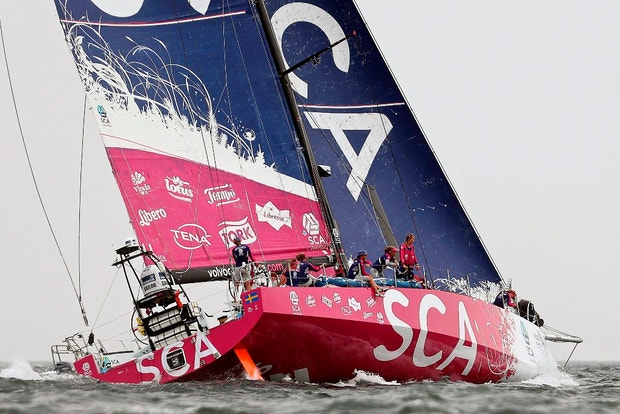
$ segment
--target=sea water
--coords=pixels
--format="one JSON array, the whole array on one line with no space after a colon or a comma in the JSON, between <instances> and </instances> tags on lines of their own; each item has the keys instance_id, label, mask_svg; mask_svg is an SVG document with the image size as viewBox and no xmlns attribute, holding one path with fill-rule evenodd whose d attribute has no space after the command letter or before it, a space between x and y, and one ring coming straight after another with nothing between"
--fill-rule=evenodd
<instances>
[{"instance_id":1,"label":"sea water","mask_svg":"<svg viewBox=\"0 0 620 414\"><path fill-rule=\"evenodd\" d=\"M303 384L292 382L263 382L238 379L198 383L131 385L107 384L71 374L58 374L51 370L51 363L10 362L0 363L0 413L155 413L160 414L255 413L492 413L620 413L620 362L602 363L571 363L566 367L527 381L479 385L448 381L404 383L387 382L377 376L358 371L355 379L337 384Z\"/></svg>"}]
</instances>

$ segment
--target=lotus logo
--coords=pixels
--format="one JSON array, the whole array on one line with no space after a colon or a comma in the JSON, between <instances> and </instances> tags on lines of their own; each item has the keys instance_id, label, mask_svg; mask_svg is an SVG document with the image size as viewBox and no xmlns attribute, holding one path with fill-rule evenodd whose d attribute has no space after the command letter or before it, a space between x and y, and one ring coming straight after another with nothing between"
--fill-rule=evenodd
<instances>
[{"instance_id":1,"label":"lotus logo","mask_svg":"<svg viewBox=\"0 0 620 414\"><path fill-rule=\"evenodd\" d=\"M188 182L183 181L179 176L175 176L173 177L166 177L165 180L166 189L168 190L169 195L179 200L189 202L193 199L194 194Z\"/></svg>"},{"instance_id":2,"label":"lotus logo","mask_svg":"<svg viewBox=\"0 0 620 414\"><path fill-rule=\"evenodd\" d=\"M212 236L208 234L204 228L197 224L189 223L191 224L184 224L175 230L171 229L174 235L174 241L181 249L192 250L205 246L209 246L212 244L209 240Z\"/></svg>"}]
</instances>

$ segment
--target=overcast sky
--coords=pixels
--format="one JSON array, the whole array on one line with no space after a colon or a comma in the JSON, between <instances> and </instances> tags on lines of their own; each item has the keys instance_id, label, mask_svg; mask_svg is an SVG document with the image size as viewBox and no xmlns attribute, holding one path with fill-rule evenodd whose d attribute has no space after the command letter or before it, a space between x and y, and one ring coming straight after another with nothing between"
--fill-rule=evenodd
<instances>
[{"instance_id":1,"label":"overcast sky","mask_svg":"<svg viewBox=\"0 0 620 414\"><path fill-rule=\"evenodd\" d=\"M616 349L620 339L620 319L617 302L620 285L616 263L620 249L620 115L620 55L618 51L620 3L616 1L478 1L448 2L401 0L358 0L358 5L450 179L502 275L524 297L532 300L549 326L582 336L585 342L576 349L573 360L619 360ZM84 328L73 290L35 191L21 137L23 133L42 197L64 257L73 276L77 277L78 216L82 220L81 263L85 306L92 326L102 324L105 315L96 316L104 298L119 304L116 314L128 321L131 304L121 279L114 281L113 251L132 233L91 115L86 116L83 185L83 211L78 212L78 190L83 93L51 0L41 1L0 1L0 16L12 85L11 89L4 60L0 66L0 117L1 133L0 168L2 199L0 206L0 257L3 263L0 314L0 361L50 359L50 345ZM569 344L551 348L558 361L563 362L573 348Z\"/></svg>"}]
</instances>

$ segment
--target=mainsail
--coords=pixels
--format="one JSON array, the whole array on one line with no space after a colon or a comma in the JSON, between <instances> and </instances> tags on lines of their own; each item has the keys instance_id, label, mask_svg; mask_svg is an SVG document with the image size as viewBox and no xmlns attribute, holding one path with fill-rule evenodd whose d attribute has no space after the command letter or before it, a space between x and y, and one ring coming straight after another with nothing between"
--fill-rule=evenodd
<instances>
[{"instance_id":1,"label":"mainsail","mask_svg":"<svg viewBox=\"0 0 620 414\"><path fill-rule=\"evenodd\" d=\"M251 247L256 260L280 263L302 251L311 257L330 254L330 239L306 165L302 156L262 31L247 1L208 2L164 1L111 2L62 0L56 2L60 19L94 112L113 170L139 241L153 249L184 282L225 277L230 267L229 251L236 236Z\"/></svg>"},{"instance_id":2,"label":"mainsail","mask_svg":"<svg viewBox=\"0 0 620 414\"><path fill-rule=\"evenodd\" d=\"M427 274L434 279L451 278L467 280L473 285L501 280L352 0L264 0L277 45L270 44L253 0L151 1L55 0L60 18L98 123L108 155L139 242L150 246L185 282L227 276L232 239L237 235L252 248L255 258L277 264L300 252L313 257L333 254L331 220L315 187L313 165L305 164L310 150L319 164L331 165L332 175L322 180L346 253L350 256L362 248L379 257L387 242L373 206L379 199L398 240L410 231L416 234L418 256ZM303 147L287 105L272 54L275 48L289 68L326 48L326 52L288 74L310 147ZM367 188L374 188L376 196L372 203Z\"/></svg>"}]
</instances>

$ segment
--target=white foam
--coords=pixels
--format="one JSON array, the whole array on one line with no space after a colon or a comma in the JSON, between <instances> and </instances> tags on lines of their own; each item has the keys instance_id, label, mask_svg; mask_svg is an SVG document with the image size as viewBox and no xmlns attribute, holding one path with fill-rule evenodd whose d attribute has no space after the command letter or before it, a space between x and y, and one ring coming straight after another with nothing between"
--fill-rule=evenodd
<instances>
[{"instance_id":1,"label":"white foam","mask_svg":"<svg viewBox=\"0 0 620 414\"><path fill-rule=\"evenodd\" d=\"M25 380L42 380L43 378L40 374L34 371L32 367L28 362L24 361L15 361L10 367L0 370L0 378L11 378Z\"/></svg>"},{"instance_id":2,"label":"white foam","mask_svg":"<svg viewBox=\"0 0 620 414\"><path fill-rule=\"evenodd\" d=\"M561 387L579 386L580 384L573 378L569 374L558 369L556 365L541 374L531 379L523 381L523 383L535 385L546 385L558 388Z\"/></svg>"},{"instance_id":3,"label":"white foam","mask_svg":"<svg viewBox=\"0 0 620 414\"><path fill-rule=\"evenodd\" d=\"M344 382L340 382L334 385L345 387L351 387L356 386L361 383L369 383L379 385L390 385L397 386L401 384L396 381L387 381L380 376L380 375L360 370L354 370L355 377L348 381Z\"/></svg>"}]
</instances>

